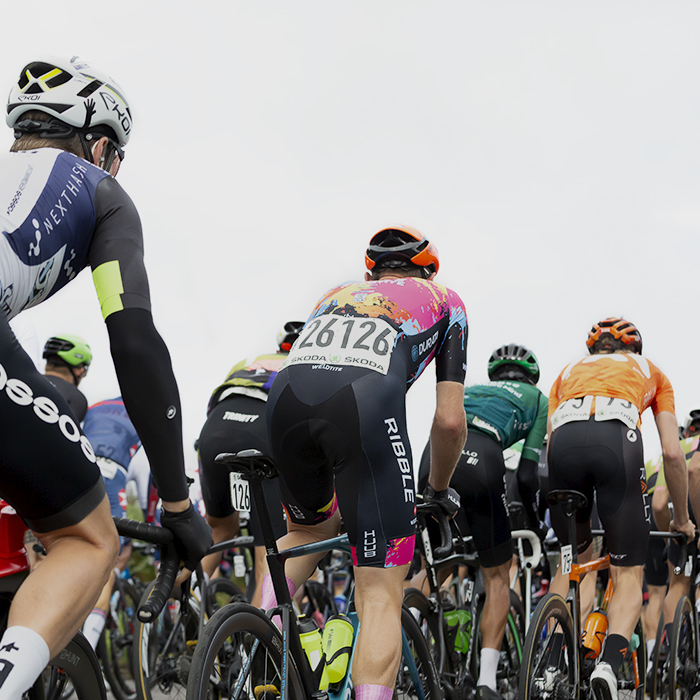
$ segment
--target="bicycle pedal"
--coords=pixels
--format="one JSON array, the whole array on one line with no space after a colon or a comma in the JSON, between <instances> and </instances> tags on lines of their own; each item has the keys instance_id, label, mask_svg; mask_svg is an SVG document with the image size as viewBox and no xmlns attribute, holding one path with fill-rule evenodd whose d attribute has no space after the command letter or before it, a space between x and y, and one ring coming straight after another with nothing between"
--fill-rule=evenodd
<instances>
[{"instance_id":1,"label":"bicycle pedal","mask_svg":"<svg viewBox=\"0 0 700 700\"><path fill-rule=\"evenodd\" d=\"M265 685L261 685L254 688L254 692L255 700L276 700L280 697L280 693L276 686L270 684Z\"/></svg>"}]
</instances>

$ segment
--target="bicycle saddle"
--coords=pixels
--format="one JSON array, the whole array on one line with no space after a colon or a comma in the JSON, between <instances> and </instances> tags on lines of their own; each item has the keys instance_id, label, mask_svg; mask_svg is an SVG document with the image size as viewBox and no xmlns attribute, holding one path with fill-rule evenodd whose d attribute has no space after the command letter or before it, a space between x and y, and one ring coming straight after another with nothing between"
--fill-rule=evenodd
<instances>
[{"instance_id":1,"label":"bicycle saddle","mask_svg":"<svg viewBox=\"0 0 700 700\"><path fill-rule=\"evenodd\" d=\"M221 453L215 458L215 462L226 466L232 471L240 472L248 478L260 480L276 478L278 473L272 459L258 450L251 449L233 453Z\"/></svg>"},{"instance_id":2,"label":"bicycle saddle","mask_svg":"<svg viewBox=\"0 0 700 700\"><path fill-rule=\"evenodd\" d=\"M550 491L547 495L547 504L552 507L558 505L564 507L566 514L571 515L577 510L585 508L588 504L588 500L585 495L575 490L560 489L556 489Z\"/></svg>"}]
</instances>

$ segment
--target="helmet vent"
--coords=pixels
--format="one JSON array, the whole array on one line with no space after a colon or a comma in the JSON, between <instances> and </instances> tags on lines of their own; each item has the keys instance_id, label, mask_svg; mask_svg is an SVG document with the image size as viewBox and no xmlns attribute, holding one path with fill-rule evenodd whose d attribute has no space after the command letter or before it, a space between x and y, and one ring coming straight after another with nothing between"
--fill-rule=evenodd
<instances>
[{"instance_id":1,"label":"helmet vent","mask_svg":"<svg viewBox=\"0 0 700 700\"><path fill-rule=\"evenodd\" d=\"M33 94L40 93L44 92L40 84L38 83L34 83L26 90L26 94Z\"/></svg>"},{"instance_id":2,"label":"helmet vent","mask_svg":"<svg viewBox=\"0 0 700 700\"><path fill-rule=\"evenodd\" d=\"M84 98L88 97L103 84L100 80L95 79L79 92L78 95L79 97Z\"/></svg>"}]
</instances>

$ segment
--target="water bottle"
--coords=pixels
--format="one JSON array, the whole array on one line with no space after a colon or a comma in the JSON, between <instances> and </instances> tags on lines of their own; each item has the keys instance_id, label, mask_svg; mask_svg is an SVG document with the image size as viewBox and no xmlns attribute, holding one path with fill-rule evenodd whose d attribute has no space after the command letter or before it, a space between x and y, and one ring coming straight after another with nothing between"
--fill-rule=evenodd
<instances>
[{"instance_id":1,"label":"water bottle","mask_svg":"<svg viewBox=\"0 0 700 700\"><path fill-rule=\"evenodd\" d=\"M584 648L586 659L596 659L600 654L603 642L605 638L608 626L608 620L606 615L602 610L598 609L590 614L586 620L585 626L582 635L582 644Z\"/></svg>"},{"instance_id":2,"label":"water bottle","mask_svg":"<svg viewBox=\"0 0 700 700\"><path fill-rule=\"evenodd\" d=\"M322 633L314 619L306 616L300 616L298 620L301 644L309 661L310 666L315 676L319 681L319 689L324 690L328 688L329 682L328 675L323 648L323 638Z\"/></svg>"},{"instance_id":3,"label":"water bottle","mask_svg":"<svg viewBox=\"0 0 700 700\"><path fill-rule=\"evenodd\" d=\"M467 653L469 647L469 643L471 616L471 612L463 608L455 608L451 603L443 603L443 615L445 623L447 627L447 637L455 650L461 653Z\"/></svg>"},{"instance_id":4,"label":"water bottle","mask_svg":"<svg viewBox=\"0 0 700 700\"><path fill-rule=\"evenodd\" d=\"M347 672L351 652L354 629L350 620L344 613L333 616L326 621L323 632L323 646L326 656L326 666L328 674L328 679L331 684L341 683Z\"/></svg>"}]
</instances>

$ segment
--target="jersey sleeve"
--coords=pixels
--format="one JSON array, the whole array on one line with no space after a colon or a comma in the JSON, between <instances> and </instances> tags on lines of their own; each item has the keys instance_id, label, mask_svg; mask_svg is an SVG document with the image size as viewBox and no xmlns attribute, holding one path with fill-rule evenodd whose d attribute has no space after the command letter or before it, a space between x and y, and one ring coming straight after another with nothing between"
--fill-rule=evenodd
<instances>
[{"instance_id":1,"label":"jersey sleeve","mask_svg":"<svg viewBox=\"0 0 700 700\"><path fill-rule=\"evenodd\" d=\"M651 403L651 407L654 415L664 411L670 412L675 415L675 405L674 392L670 381L659 369L654 366L654 372L656 376L657 391Z\"/></svg>"},{"instance_id":2,"label":"jersey sleeve","mask_svg":"<svg viewBox=\"0 0 700 700\"><path fill-rule=\"evenodd\" d=\"M436 358L436 368L437 382L446 381L455 381L463 384L466 376L466 361L468 330L466 311L463 302L455 292L448 290L448 299L450 307L449 324L442 344Z\"/></svg>"},{"instance_id":3,"label":"jersey sleeve","mask_svg":"<svg viewBox=\"0 0 700 700\"><path fill-rule=\"evenodd\" d=\"M89 253L89 261L93 274L93 279L100 303L104 320L113 313L126 308L140 308L150 311L150 296L147 276L143 258L143 242L140 218L134 204L118 183L112 177L106 177L98 184L95 195L96 227Z\"/></svg>"},{"instance_id":4,"label":"jersey sleeve","mask_svg":"<svg viewBox=\"0 0 700 700\"><path fill-rule=\"evenodd\" d=\"M540 391L538 399L537 415L531 429L526 438L522 451L521 459L530 459L539 462L543 443L547 427L548 402L545 396Z\"/></svg>"}]
</instances>

